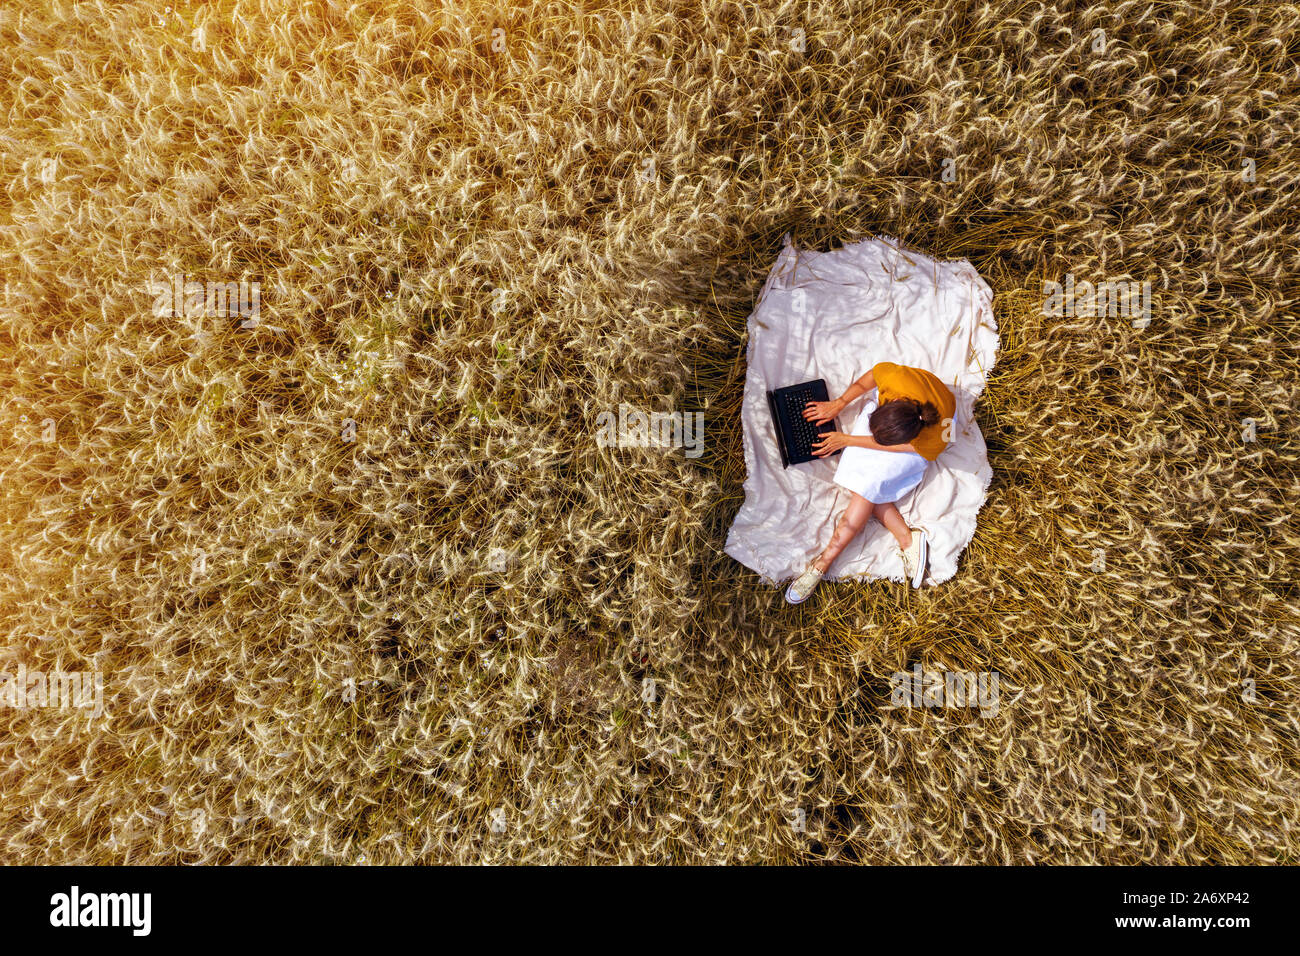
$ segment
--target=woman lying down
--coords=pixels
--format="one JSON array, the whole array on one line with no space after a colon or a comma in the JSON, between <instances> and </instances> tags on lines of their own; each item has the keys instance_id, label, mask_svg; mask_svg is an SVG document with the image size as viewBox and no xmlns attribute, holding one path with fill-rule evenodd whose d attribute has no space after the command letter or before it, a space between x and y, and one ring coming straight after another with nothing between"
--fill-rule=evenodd
<instances>
[{"instance_id":1,"label":"woman lying down","mask_svg":"<svg viewBox=\"0 0 1300 956\"><path fill-rule=\"evenodd\" d=\"M829 432L812 448L820 458L844 448L833 480L853 496L825 549L787 589L786 598L791 604L805 601L834 561L874 515L895 538L906 576L914 589L922 585L929 551L924 530L909 527L895 504L921 484L926 468L949 445L956 398L950 389L928 370L881 362L848 387L840 398L826 402L810 402L803 413L806 420L819 424L831 420L851 402L875 389L878 400L868 400L849 433Z\"/></svg>"}]
</instances>

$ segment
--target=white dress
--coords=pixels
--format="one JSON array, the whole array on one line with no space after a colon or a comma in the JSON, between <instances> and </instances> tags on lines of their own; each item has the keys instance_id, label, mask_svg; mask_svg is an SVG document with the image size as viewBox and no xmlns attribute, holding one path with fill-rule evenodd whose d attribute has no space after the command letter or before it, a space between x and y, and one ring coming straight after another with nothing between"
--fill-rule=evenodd
<instances>
[{"instance_id":1,"label":"white dress","mask_svg":"<svg viewBox=\"0 0 1300 956\"><path fill-rule=\"evenodd\" d=\"M833 482L876 504L897 502L912 491L920 484L929 461L916 452L891 451L851 446L842 450ZM866 402L848 434L858 436L870 436L869 416L879 404L877 398L873 397Z\"/></svg>"}]
</instances>

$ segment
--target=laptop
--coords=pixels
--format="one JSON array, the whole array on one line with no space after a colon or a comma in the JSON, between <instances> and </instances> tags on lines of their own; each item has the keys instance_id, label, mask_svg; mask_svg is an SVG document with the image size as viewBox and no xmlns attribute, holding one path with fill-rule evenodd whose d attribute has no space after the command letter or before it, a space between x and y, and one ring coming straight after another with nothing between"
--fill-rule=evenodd
<instances>
[{"instance_id":1,"label":"laptop","mask_svg":"<svg viewBox=\"0 0 1300 956\"><path fill-rule=\"evenodd\" d=\"M837 419L816 426L803 417L804 407L811 401L825 402L829 400L827 387L823 378L766 392L777 436L777 442L783 467L818 460L811 447L825 434L839 429ZM841 453L838 448L831 456Z\"/></svg>"}]
</instances>

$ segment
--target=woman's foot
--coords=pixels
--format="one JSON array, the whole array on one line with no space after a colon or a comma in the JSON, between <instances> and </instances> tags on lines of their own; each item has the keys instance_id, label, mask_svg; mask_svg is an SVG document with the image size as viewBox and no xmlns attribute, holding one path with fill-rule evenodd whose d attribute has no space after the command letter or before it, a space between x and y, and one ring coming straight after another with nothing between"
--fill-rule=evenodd
<instances>
[{"instance_id":1,"label":"woman's foot","mask_svg":"<svg viewBox=\"0 0 1300 956\"><path fill-rule=\"evenodd\" d=\"M911 544L905 549L899 549L898 553L901 557L906 577L913 588L919 588L924 577L928 560L928 543L925 531L919 529L911 528Z\"/></svg>"},{"instance_id":2,"label":"woman's foot","mask_svg":"<svg viewBox=\"0 0 1300 956\"><path fill-rule=\"evenodd\" d=\"M806 600L823 576L823 572L814 565L809 566L789 587L785 593L785 597L788 603L795 604L801 603Z\"/></svg>"}]
</instances>

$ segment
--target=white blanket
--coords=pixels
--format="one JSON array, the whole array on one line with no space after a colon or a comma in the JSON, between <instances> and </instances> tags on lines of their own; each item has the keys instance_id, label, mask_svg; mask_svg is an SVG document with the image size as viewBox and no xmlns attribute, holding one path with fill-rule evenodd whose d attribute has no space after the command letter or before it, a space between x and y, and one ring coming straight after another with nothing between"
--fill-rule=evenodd
<instances>
[{"instance_id":1,"label":"white blanket","mask_svg":"<svg viewBox=\"0 0 1300 956\"><path fill-rule=\"evenodd\" d=\"M992 474L983 438L971 412L997 357L999 338L991 306L992 292L968 261L941 262L911 251L882 236L823 253L796 250L787 238L748 321L747 373L742 412L746 466L745 499L729 531L725 552L774 584L797 576L828 542L835 524L851 496L831 481L839 456L782 469L765 391L823 377L833 399L879 361L929 369L952 388L958 402L951 443L928 469L920 486L897 503L909 526L926 528L930 540L929 585L946 581L956 573L958 557L972 538ZM894 539L874 518L831 566L825 579L860 578L905 579ZM841 430L847 433L871 393L851 403L838 417Z\"/></svg>"}]
</instances>

